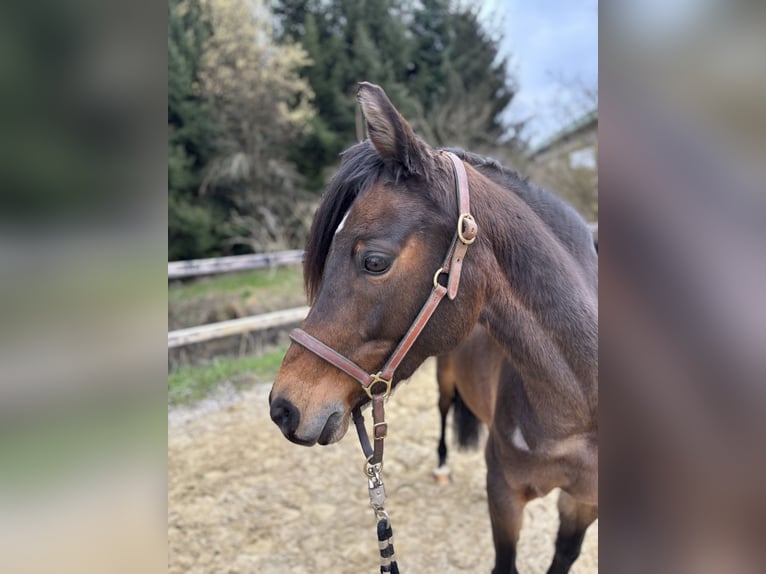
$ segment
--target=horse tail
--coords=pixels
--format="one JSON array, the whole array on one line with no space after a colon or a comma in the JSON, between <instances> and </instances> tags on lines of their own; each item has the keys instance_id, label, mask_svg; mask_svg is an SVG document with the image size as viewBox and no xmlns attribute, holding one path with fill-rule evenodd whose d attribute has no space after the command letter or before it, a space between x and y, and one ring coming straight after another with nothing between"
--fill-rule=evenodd
<instances>
[{"instance_id":1,"label":"horse tail","mask_svg":"<svg viewBox=\"0 0 766 574\"><path fill-rule=\"evenodd\" d=\"M458 444L461 449L475 449L478 445L481 426L481 422L465 403L456 388L455 390L454 401L454 409L455 433Z\"/></svg>"}]
</instances>

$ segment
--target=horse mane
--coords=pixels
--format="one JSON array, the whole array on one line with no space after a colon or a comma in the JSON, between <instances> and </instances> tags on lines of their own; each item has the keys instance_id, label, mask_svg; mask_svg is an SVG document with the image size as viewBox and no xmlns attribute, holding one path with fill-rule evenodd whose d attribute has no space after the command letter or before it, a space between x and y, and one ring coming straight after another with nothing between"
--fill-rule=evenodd
<instances>
[{"instance_id":1,"label":"horse mane","mask_svg":"<svg viewBox=\"0 0 766 574\"><path fill-rule=\"evenodd\" d=\"M311 304L316 299L322 280L325 264L334 236L335 231L356 197L372 186L386 170L385 164L369 141L366 140L349 148L342 153L340 167L328 184L314 218L309 234L306 246L303 265L305 289ZM393 174L396 179L399 174Z\"/></svg>"}]
</instances>

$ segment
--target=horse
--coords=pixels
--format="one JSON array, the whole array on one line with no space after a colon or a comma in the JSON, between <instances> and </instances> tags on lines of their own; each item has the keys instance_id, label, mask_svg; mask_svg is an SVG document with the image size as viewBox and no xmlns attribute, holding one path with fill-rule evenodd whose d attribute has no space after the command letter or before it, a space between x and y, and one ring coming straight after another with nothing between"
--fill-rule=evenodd
<instances>
[{"instance_id":1,"label":"horse","mask_svg":"<svg viewBox=\"0 0 766 574\"><path fill-rule=\"evenodd\" d=\"M476 389L491 415L485 450L488 504L495 552L494 574L516 572L516 549L525 503L558 487L560 523L550 573L568 572L579 553L586 529L598 516L598 262L589 228L572 207L493 160L460 150L435 150L417 136L380 87L362 81L356 95L368 125L369 138L345 150L337 172L329 182L313 220L304 256L304 282L312 307L288 349L269 395L270 416L288 440L306 446L339 442L362 406L372 403L376 449L372 460L382 460L382 443L388 428L380 418L384 398L402 381L410 377L426 358L447 353L458 346L479 322L496 340L506 356L495 385ZM461 389L467 403L474 389Z\"/></svg>"},{"instance_id":2,"label":"horse","mask_svg":"<svg viewBox=\"0 0 766 574\"><path fill-rule=\"evenodd\" d=\"M437 484L446 485L452 478L447 463L446 429L449 410L453 410L455 438L460 448L470 449L478 446L482 423L488 427L491 423L493 396L505 356L502 348L482 326L476 325L467 338L457 347L448 353L438 356L436 363L436 371L439 397L438 404L440 415L440 436L437 448L438 465L432 473ZM477 401L470 405L466 404L458 387L468 390L467 394L468 400ZM471 389L477 389L482 385L486 385L486 392L471 392Z\"/></svg>"}]
</instances>

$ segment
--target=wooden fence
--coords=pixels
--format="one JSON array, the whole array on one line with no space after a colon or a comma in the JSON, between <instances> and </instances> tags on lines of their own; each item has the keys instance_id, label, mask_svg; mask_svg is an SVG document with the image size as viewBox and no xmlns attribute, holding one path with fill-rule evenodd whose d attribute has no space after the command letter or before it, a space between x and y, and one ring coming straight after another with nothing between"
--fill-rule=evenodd
<instances>
[{"instance_id":1,"label":"wooden fence","mask_svg":"<svg viewBox=\"0 0 766 574\"><path fill-rule=\"evenodd\" d=\"M192 327L168 332L168 348L173 348L195 343L203 342L228 336L275 327L279 327L300 322L307 316L309 309L308 305L284 310Z\"/></svg>"},{"instance_id":2,"label":"wooden fence","mask_svg":"<svg viewBox=\"0 0 766 574\"><path fill-rule=\"evenodd\" d=\"M228 272L249 270L291 264L302 263L303 250L291 250L264 254L253 254L172 262L168 262L168 279L176 279Z\"/></svg>"}]
</instances>

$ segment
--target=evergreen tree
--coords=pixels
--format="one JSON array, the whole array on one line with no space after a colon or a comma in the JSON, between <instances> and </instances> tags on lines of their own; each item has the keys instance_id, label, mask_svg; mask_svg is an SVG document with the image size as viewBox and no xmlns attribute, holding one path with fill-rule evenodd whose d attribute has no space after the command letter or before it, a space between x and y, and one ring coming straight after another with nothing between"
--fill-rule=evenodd
<instances>
[{"instance_id":1,"label":"evergreen tree","mask_svg":"<svg viewBox=\"0 0 766 574\"><path fill-rule=\"evenodd\" d=\"M209 22L198 0L168 0L168 208L169 260L184 259L219 254L220 234L225 212L209 198L200 197L198 192L206 166L213 156L215 135L214 120L209 104L202 98L197 87L200 61L205 43L210 34Z\"/></svg>"},{"instance_id":2,"label":"evergreen tree","mask_svg":"<svg viewBox=\"0 0 766 574\"><path fill-rule=\"evenodd\" d=\"M365 80L383 85L394 103L406 115L415 115L419 107L405 86L409 60L410 42L399 2L395 0L342 0L319 1L278 0L274 13L279 15L283 39L296 38L300 40L312 63L301 71L314 89L317 114L313 122L312 131L293 148L292 157L299 169L308 179L310 189L319 190L325 181L325 168L336 163L340 152L357 139L357 107L355 97L358 81Z\"/></svg>"},{"instance_id":3,"label":"evergreen tree","mask_svg":"<svg viewBox=\"0 0 766 574\"><path fill-rule=\"evenodd\" d=\"M343 84L343 72L345 65L341 37L329 34L327 16L321 12L313 13L309 12L299 24L291 24L288 28L302 27L303 31L301 42L309 57L311 64L303 68L301 73L309 82L315 94L314 103L317 113L311 123L311 130L291 148L290 157L298 169L306 178L307 186L314 190L321 188L324 182L323 169L336 161L338 153L346 146L345 136L353 127L353 123L349 123L349 116L345 113L346 95L339 87Z\"/></svg>"},{"instance_id":4,"label":"evergreen tree","mask_svg":"<svg viewBox=\"0 0 766 574\"><path fill-rule=\"evenodd\" d=\"M355 94L357 82L363 80L380 84L417 131L434 145L454 145L491 153L508 138L509 127L503 124L502 115L514 96L515 88L507 71L507 60L499 55L500 38L494 38L484 29L475 10L449 0L421 0L416 3L402 0L276 0L275 14L279 16L283 37L300 40L313 63L302 70L315 92L317 113L311 134L292 149L293 157L299 170L309 178L311 188L318 189L324 182L324 169L337 161L337 154L356 139L357 130Z\"/></svg>"},{"instance_id":5,"label":"evergreen tree","mask_svg":"<svg viewBox=\"0 0 766 574\"><path fill-rule=\"evenodd\" d=\"M447 0L422 0L419 7L414 11L412 28L416 46L413 58L415 69L411 75L409 86L415 96L423 105L419 126L431 143L442 145L458 145L472 150L490 151L502 142L510 128L503 123L501 116L515 94L515 87L507 71L507 58L500 57L499 50L500 38L492 38L481 24L476 9L455 4Z\"/></svg>"}]
</instances>

